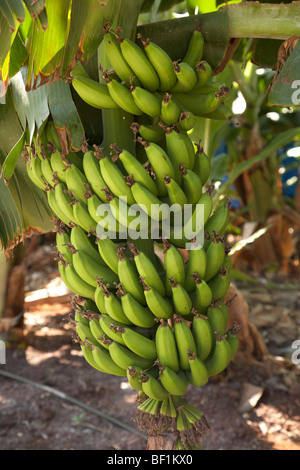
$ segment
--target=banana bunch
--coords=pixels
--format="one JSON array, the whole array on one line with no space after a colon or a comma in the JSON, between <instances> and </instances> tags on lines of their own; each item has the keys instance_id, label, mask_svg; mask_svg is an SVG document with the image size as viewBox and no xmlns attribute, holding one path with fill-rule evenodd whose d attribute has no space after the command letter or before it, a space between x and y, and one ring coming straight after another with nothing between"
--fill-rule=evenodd
<instances>
[{"instance_id":1,"label":"banana bunch","mask_svg":"<svg viewBox=\"0 0 300 470\"><path fill-rule=\"evenodd\" d=\"M203 60L204 41L201 31L197 29L193 32L188 49L185 56L179 60L173 62L170 57L160 46L138 34L139 44L127 38L122 38L120 27L113 31L110 22L103 27L104 35L102 46L106 54L110 67L104 71L101 67L103 80L99 83L88 76L80 62L70 74L70 82L81 98L87 103L95 108L108 109L120 109L137 117L147 116L150 122L143 131L147 134L152 131L158 139L159 130L155 130L157 122L161 120L167 125L177 124L182 130L187 131L194 127L196 116L226 119L227 113L226 106L222 105L229 89L223 84L212 81L213 70L207 61Z\"/></svg>"},{"instance_id":2,"label":"banana bunch","mask_svg":"<svg viewBox=\"0 0 300 470\"><path fill-rule=\"evenodd\" d=\"M93 83L79 63L72 73L72 84L86 102L102 109L122 109L134 116L131 128L135 137L136 155L111 142L109 153L100 146L89 147L85 141L80 152L64 155L54 123L50 120L42 135L35 138L25 154L27 172L33 183L46 193L49 205L56 219L56 257L61 278L68 288L78 296L72 305L75 312L76 336L85 359L97 371L126 378L140 398L137 421L142 428L145 420L158 432L176 429L178 433L178 448L199 448L199 436L207 433L207 424L201 412L182 399L190 386L200 387L205 385L211 377L224 371L238 350L238 325L228 326L229 312L225 299L230 283L231 261L223 239L229 220L230 201L224 199L214 210L213 197L214 185L210 182L211 162L200 143L194 144L188 136L197 116L213 117L228 90L210 81L212 74L209 64L202 60L203 38L199 29L192 36L190 46L184 59L174 63L163 50L149 40L141 38L143 49L128 39L122 39L107 26L104 33L103 46L111 64L111 70L103 70L103 83ZM128 235L128 229L137 222L133 208L139 208L139 225L146 225L146 233L161 249L160 257L143 249L143 245ZM199 230L204 232L204 245L198 247L197 219L199 205L203 208L204 225ZM181 254L187 243L191 245L186 262ZM192 209L187 221L183 216L187 204ZM170 230L164 233L164 225L168 219ZM170 207L177 209L170 218Z\"/></svg>"}]
</instances>

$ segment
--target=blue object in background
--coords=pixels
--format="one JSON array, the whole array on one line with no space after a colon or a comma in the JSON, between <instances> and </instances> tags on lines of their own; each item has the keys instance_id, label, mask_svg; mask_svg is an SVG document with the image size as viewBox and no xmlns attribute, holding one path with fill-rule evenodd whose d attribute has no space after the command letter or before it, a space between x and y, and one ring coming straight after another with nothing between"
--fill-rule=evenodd
<instances>
[{"instance_id":1,"label":"blue object in background","mask_svg":"<svg viewBox=\"0 0 300 470\"><path fill-rule=\"evenodd\" d=\"M285 172L281 174L281 178L283 195L290 198L294 198L296 190L297 184L297 180L299 176L299 158L291 157L287 156L287 152L291 149L300 146L292 143L288 145L282 150L278 150L278 155L280 162L280 166L286 168ZM286 185L286 182L293 177L296 178L294 183L290 185Z\"/></svg>"}]
</instances>

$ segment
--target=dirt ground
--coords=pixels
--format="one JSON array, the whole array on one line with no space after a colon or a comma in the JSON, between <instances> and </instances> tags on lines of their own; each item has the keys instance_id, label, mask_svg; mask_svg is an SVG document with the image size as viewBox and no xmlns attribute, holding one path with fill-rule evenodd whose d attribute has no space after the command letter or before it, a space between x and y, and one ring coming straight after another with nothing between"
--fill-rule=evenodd
<instances>
[{"instance_id":1,"label":"dirt ground","mask_svg":"<svg viewBox=\"0 0 300 470\"><path fill-rule=\"evenodd\" d=\"M134 418L137 408L136 395L125 379L96 372L84 360L78 345L73 341L74 325L68 317L72 313L68 292L60 291L60 297L34 300L32 294L49 285L62 288L49 246L42 246L35 251L26 275L26 300L24 315L24 337L21 343L12 342L6 352L6 365L0 365L0 371L6 371L30 380L37 384L53 388L47 390L0 375L0 450L145 450L148 436L143 435L135 425ZM300 294L296 291L251 291L246 288L243 292L249 304L249 315L263 336L270 354L263 360L250 363L238 354L225 372L200 389L189 388L186 398L203 411L210 427L210 433L202 440L203 450L300 450L300 371L291 361L291 342L300 339ZM117 420L112 422L96 414L95 409ZM60 396L50 393L52 389L64 394ZM78 400L76 404L66 397ZM92 407L87 410L82 404Z\"/></svg>"}]
</instances>

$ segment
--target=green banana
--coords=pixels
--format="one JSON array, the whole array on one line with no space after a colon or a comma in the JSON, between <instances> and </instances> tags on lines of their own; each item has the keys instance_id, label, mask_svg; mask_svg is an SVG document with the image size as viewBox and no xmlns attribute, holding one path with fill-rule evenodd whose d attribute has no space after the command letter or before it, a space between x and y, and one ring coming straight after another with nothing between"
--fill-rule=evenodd
<instances>
[{"instance_id":1,"label":"green banana","mask_svg":"<svg viewBox=\"0 0 300 470\"><path fill-rule=\"evenodd\" d=\"M213 299L213 294L211 289L208 283L202 279L195 273L193 273L193 277L195 281L196 285L195 290L189 295L191 295L193 307L201 313L207 309L210 305Z\"/></svg>"},{"instance_id":2,"label":"green banana","mask_svg":"<svg viewBox=\"0 0 300 470\"><path fill-rule=\"evenodd\" d=\"M99 367L97 363L96 363L92 353L92 349L89 347L82 344L81 343L80 347L83 354L84 359L86 360L89 365L90 365L95 369L101 372L104 372L102 368Z\"/></svg>"},{"instance_id":3,"label":"green banana","mask_svg":"<svg viewBox=\"0 0 300 470\"><path fill-rule=\"evenodd\" d=\"M179 184L173 179L165 175L164 181L167 187L169 200L171 205L178 205L180 211L183 210L185 205L188 204L187 196L186 195Z\"/></svg>"},{"instance_id":4,"label":"green banana","mask_svg":"<svg viewBox=\"0 0 300 470\"><path fill-rule=\"evenodd\" d=\"M196 285L194 278L192 276L193 273L196 273L202 280L206 271L207 263L207 256L205 250L201 247L197 246L196 238L193 242L193 247L189 251L188 259L185 266L185 279L184 286L188 293L192 292L195 289Z\"/></svg>"},{"instance_id":5,"label":"green banana","mask_svg":"<svg viewBox=\"0 0 300 470\"><path fill-rule=\"evenodd\" d=\"M46 187L46 191L48 203L55 216L59 218L65 225L69 227L72 226L73 222L68 219L68 218L57 203L55 196L55 192L53 188L52 189L49 185L47 186Z\"/></svg>"},{"instance_id":6,"label":"green banana","mask_svg":"<svg viewBox=\"0 0 300 470\"><path fill-rule=\"evenodd\" d=\"M197 82L197 76L195 70L189 64L185 62L175 61L174 64L174 68L177 79L177 82L174 87L170 89L171 93L183 93L187 94L189 92L193 89Z\"/></svg>"},{"instance_id":7,"label":"green banana","mask_svg":"<svg viewBox=\"0 0 300 470\"><path fill-rule=\"evenodd\" d=\"M159 90L163 92L171 89L177 82L177 78L174 69L173 63L171 59L167 53L159 46L153 42L148 39L143 39L141 33L136 36L141 39L145 51L148 58L155 70L159 78Z\"/></svg>"},{"instance_id":8,"label":"green banana","mask_svg":"<svg viewBox=\"0 0 300 470\"><path fill-rule=\"evenodd\" d=\"M124 328L120 330L121 334L127 348L134 352L136 354L147 359L155 361L157 358L156 348L155 343L152 339L148 338L142 334L130 328Z\"/></svg>"},{"instance_id":9,"label":"green banana","mask_svg":"<svg viewBox=\"0 0 300 470\"><path fill-rule=\"evenodd\" d=\"M208 280L208 285L212 293L212 300L215 302L225 296L230 285L230 274L228 273L226 268L222 266L219 273L215 276L209 281Z\"/></svg>"},{"instance_id":10,"label":"green banana","mask_svg":"<svg viewBox=\"0 0 300 470\"><path fill-rule=\"evenodd\" d=\"M144 393L151 398L155 400L162 401L168 398L169 394L163 386L159 380L144 372L140 372L140 379L142 384L142 388Z\"/></svg>"},{"instance_id":11,"label":"green banana","mask_svg":"<svg viewBox=\"0 0 300 470\"><path fill-rule=\"evenodd\" d=\"M179 125L181 129L185 132L189 132L190 131L195 127L196 121L196 116L193 114L187 111L186 112L182 112L179 117Z\"/></svg>"},{"instance_id":12,"label":"green banana","mask_svg":"<svg viewBox=\"0 0 300 470\"><path fill-rule=\"evenodd\" d=\"M213 236L213 240L210 244L206 252L207 258L207 264L205 274L203 279L207 282L215 276L219 271L225 259L225 250L221 239L214 231Z\"/></svg>"},{"instance_id":13,"label":"green banana","mask_svg":"<svg viewBox=\"0 0 300 470\"><path fill-rule=\"evenodd\" d=\"M105 195L102 190L107 186L102 176L100 171L99 162L92 151L89 151L84 154L83 161L83 170L86 178L93 192L99 197L102 202L106 202Z\"/></svg>"},{"instance_id":14,"label":"green banana","mask_svg":"<svg viewBox=\"0 0 300 470\"><path fill-rule=\"evenodd\" d=\"M155 339L157 355L160 364L167 367L171 368L173 371L178 372L180 367L177 347L175 337L173 330L169 324L165 321L161 320L159 325L156 331Z\"/></svg>"},{"instance_id":15,"label":"green banana","mask_svg":"<svg viewBox=\"0 0 300 470\"><path fill-rule=\"evenodd\" d=\"M122 172L112 160L110 157L104 155L102 151L103 150L96 146L96 156L100 161L100 168L102 177L110 191L117 197L126 197L128 205L135 204L135 200L133 197L130 187L126 183L123 176Z\"/></svg>"},{"instance_id":16,"label":"green banana","mask_svg":"<svg viewBox=\"0 0 300 470\"><path fill-rule=\"evenodd\" d=\"M186 143L186 139L183 139L183 135L176 126L171 127L165 127L166 141L166 146L168 155L174 169L174 178L180 185L182 181L182 175L180 171L180 165L184 165L187 169L191 167L190 162L190 157L189 150ZM173 177L172 176L168 174L169 177Z\"/></svg>"},{"instance_id":17,"label":"green banana","mask_svg":"<svg viewBox=\"0 0 300 470\"><path fill-rule=\"evenodd\" d=\"M197 310L193 309L192 312L194 315L192 322L192 332L195 340L197 356L201 361L205 361L209 355L213 347L214 342L214 338L211 326L207 316L199 314Z\"/></svg>"},{"instance_id":18,"label":"green banana","mask_svg":"<svg viewBox=\"0 0 300 470\"><path fill-rule=\"evenodd\" d=\"M144 51L139 47L136 43L129 39L124 39L117 37L119 41L122 54L128 64L134 72L134 74L139 80L142 84L145 89L152 92L159 89L160 84L158 76L155 70Z\"/></svg>"},{"instance_id":19,"label":"green banana","mask_svg":"<svg viewBox=\"0 0 300 470\"><path fill-rule=\"evenodd\" d=\"M66 170L66 184L69 191L71 191L75 198L81 202L86 205L87 203L86 199L84 195L86 189L85 184L89 184L83 172L79 170L75 164L68 163Z\"/></svg>"},{"instance_id":20,"label":"green banana","mask_svg":"<svg viewBox=\"0 0 300 470\"><path fill-rule=\"evenodd\" d=\"M110 95L113 101L122 109L127 113L135 115L140 115L144 112L137 106L129 89L124 83L121 83L114 79L109 77L107 71L103 71L103 78L105 81Z\"/></svg>"},{"instance_id":21,"label":"green banana","mask_svg":"<svg viewBox=\"0 0 300 470\"><path fill-rule=\"evenodd\" d=\"M74 89L82 99L84 101L91 106L95 108L102 109L120 109L119 105L115 102L110 93L106 85L90 78L82 75L77 75L71 79L71 83Z\"/></svg>"},{"instance_id":22,"label":"green banana","mask_svg":"<svg viewBox=\"0 0 300 470\"><path fill-rule=\"evenodd\" d=\"M128 319L123 310L120 299L112 292L109 291L108 288L103 286L104 296L104 307L107 314L114 320L122 323L126 325L132 325L133 323Z\"/></svg>"},{"instance_id":23,"label":"green banana","mask_svg":"<svg viewBox=\"0 0 300 470\"><path fill-rule=\"evenodd\" d=\"M111 341L114 341L123 346L125 346L125 343L122 335L120 331L120 329L121 329L127 326L127 325L121 322L115 320L107 314L101 316L99 321L100 325L104 332ZM108 343L108 346L110 346L110 343Z\"/></svg>"},{"instance_id":24,"label":"green banana","mask_svg":"<svg viewBox=\"0 0 300 470\"><path fill-rule=\"evenodd\" d=\"M131 295L138 302L143 305L147 305L146 304L143 288L140 282L139 275L138 271L136 267L135 262L127 257L124 252L126 247L117 247L118 263L118 273L119 281L127 293Z\"/></svg>"},{"instance_id":25,"label":"green banana","mask_svg":"<svg viewBox=\"0 0 300 470\"><path fill-rule=\"evenodd\" d=\"M204 47L204 38L199 28L195 29L197 30L194 30L190 39L189 45L185 55L183 59L183 62L187 63L193 68L195 68L199 61L202 59Z\"/></svg>"},{"instance_id":26,"label":"green banana","mask_svg":"<svg viewBox=\"0 0 300 470\"><path fill-rule=\"evenodd\" d=\"M40 154L42 156L41 160L41 164L40 166L42 174L43 179L53 188L54 188L53 171L51 166L50 159L45 153L46 152L41 151Z\"/></svg>"},{"instance_id":27,"label":"green banana","mask_svg":"<svg viewBox=\"0 0 300 470\"><path fill-rule=\"evenodd\" d=\"M99 346L99 342L95 338L91 331L90 326L86 326L86 325L80 322L81 323L77 323L75 328L78 336L82 343L86 345L90 345Z\"/></svg>"},{"instance_id":28,"label":"green banana","mask_svg":"<svg viewBox=\"0 0 300 470\"><path fill-rule=\"evenodd\" d=\"M37 157L32 157L26 164L27 173L32 182L38 187L44 191L46 183L43 176L41 168L41 160Z\"/></svg>"},{"instance_id":29,"label":"green banana","mask_svg":"<svg viewBox=\"0 0 300 470\"><path fill-rule=\"evenodd\" d=\"M210 324L212 332L216 335L218 334L222 336L225 332L226 331L226 327L224 318L223 313L221 308L215 305L208 308L207 313L208 320Z\"/></svg>"},{"instance_id":30,"label":"green banana","mask_svg":"<svg viewBox=\"0 0 300 470\"><path fill-rule=\"evenodd\" d=\"M191 312L192 306L192 301L188 293L182 285L177 283L172 279L174 278L170 278L170 280L172 291L172 298L174 307L177 314L183 316L188 316Z\"/></svg>"},{"instance_id":31,"label":"green banana","mask_svg":"<svg viewBox=\"0 0 300 470\"><path fill-rule=\"evenodd\" d=\"M185 376L181 372L177 373L170 368L161 365L160 370L159 378L163 387L171 394L169 395L182 396L187 392L189 384Z\"/></svg>"},{"instance_id":32,"label":"green banana","mask_svg":"<svg viewBox=\"0 0 300 470\"><path fill-rule=\"evenodd\" d=\"M105 373L123 377L127 375L126 369L119 367L111 357L108 351L103 348L97 347L92 350L93 357L96 363L101 370Z\"/></svg>"},{"instance_id":33,"label":"green banana","mask_svg":"<svg viewBox=\"0 0 300 470\"><path fill-rule=\"evenodd\" d=\"M181 370L190 370L190 363L188 357L188 351L191 351L191 353L196 353L196 346L195 342L194 337L190 328L186 322L179 316L177 316L174 321L174 333L177 346L180 366Z\"/></svg>"},{"instance_id":34,"label":"green banana","mask_svg":"<svg viewBox=\"0 0 300 470\"><path fill-rule=\"evenodd\" d=\"M163 240L164 246L165 248L163 254L164 254L165 274L166 291L168 295L172 296L172 290L171 283L169 279L172 278L174 282L184 286L185 278L185 267L183 258L179 250L175 246L170 244L167 240Z\"/></svg>"},{"instance_id":35,"label":"green banana","mask_svg":"<svg viewBox=\"0 0 300 470\"><path fill-rule=\"evenodd\" d=\"M179 169L182 175L183 185L183 190L185 194L187 199L187 203L193 205L198 203L202 195L202 182L199 176L192 169L186 168L183 164L179 164Z\"/></svg>"},{"instance_id":36,"label":"green banana","mask_svg":"<svg viewBox=\"0 0 300 470\"><path fill-rule=\"evenodd\" d=\"M121 150L117 148L117 146L113 144L109 146L116 152L116 156L112 159L119 159L122 163L127 174L132 176L135 181L138 182L144 186L156 196L158 195L157 187L154 181L147 171L145 167L139 162L135 156L125 149Z\"/></svg>"},{"instance_id":37,"label":"green banana","mask_svg":"<svg viewBox=\"0 0 300 470\"><path fill-rule=\"evenodd\" d=\"M229 222L229 203L226 202L226 203L219 206L211 216L210 216L205 225L205 231L210 233L211 232L215 232L219 235L223 236L226 230L226 229Z\"/></svg>"},{"instance_id":38,"label":"green banana","mask_svg":"<svg viewBox=\"0 0 300 470\"><path fill-rule=\"evenodd\" d=\"M200 178L203 186L208 182L211 172L211 162L209 158L205 152L204 152L203 148L200 143L195 144L197 148L197 150L195 154L195 160L193 170Z\"/></svg>"},{"instance_id":39,"label":"green banana","mask_svg":"<svg viewBox=\"0 0 300 470\"><path fill-rule=\"evenodd\" d=\"M66 184L66 164L64 163L64 159L58 151L53 151L55 152L51 154L50 161L51 167L53 172L57 175L58 180L63 183Z\"/></svg>"},{"instance_id":40,"label":"green banana","mask_svg":"<svg viewBox=\"0 0 300 470\"><path fill-rule=\"evenodd\" d=\"M230 348L230 360L234 357L237 352L239 348L239 336L238 336L240 329L239 325L235 322L234 322L231 329L227 330L226 333L226 339L229 344Z\"/></svg>"},{"instance_id":41,"label":"green banana","mask_svg":"<svg viewBox=\"0 0 300 470\"><path fill-rule=\"evenodd\" d=\"M189 353L188 356L189 361L190 365L190 371L186 371L186 374L188 378L188 381L194 386L199 387L204 385L207 384L209 377L207 370L204 364L200 359L201 358L197 357L195 353Z\"/></svg>"},{"instance_id":42,"label":"green banana","mask_svg":"<svg viewBox=\"0 0 300 470\"><path fill-rule=\"evenodd\" d=\"M154 362L150 359L143 358L133 352L127 348L116 342L112 342L109 347L109 352L112 358L117 365L123 369L127 370L131 366L139 367L145 370L151 368Z\"/></svg>"},{"instance_id":43,"label":"green banana","mask_svg":"<svg viewBox=\"0 0 300 470\"><path fill-rule=\"evenodd\" d=\"M90 285L95 288L97 287L97 279L102 278L105 284L109 283L113 283L118 281L118 277L109 267L99 263L93 258L86 253L79 250L74 249L73 257L72 259L74 267L77 273L84 281Z\"/></svg>"},{"instance_id":44,"label":"green banana","mask_svg":"<svg viewBox=\"0 0 300 470\"><path fill-rule=\"evenodd\" d=\"M230 352L229 354L230 347L225 337L218 336L216 342L215 347L213 353L203 362L207 370L209 377L214 376L222 372L228 365L230 361Z\"/></svg>"},{"instance_id":45,"label":"green banana","mask_svg":"<svg viewBox=\"0 0 300 470\"><path fill-rule=\"evenodd\" d=\"M63 256L64 260L68 263L72 263L72 254L69 248L68 249L68 245L70 242L70 235L66 232L62 230L58 230L56 234L56 246L58 250Z\"/></svg>"},{"instance_id":46,"label":"green banana","mask_svg":"<svg viewBox=\"0 0 300 470\"><path fill-rule=\"evenodd\" d=\"M182 111L187 111L192 113L196 116L201 117L216 110L221 103L223 99L223 94L214 92L206 95L202 95L194 93L179 93L172 90L174 100Z\"/></svg>"},{"instance_id":47,"label":"green banana","mask_svg":"<svg viewBox=\"0 0 300 470\"><path fill-rule=\"evenodd\" d=\"M89 322L89 327L92 334L94 338L101 346L103 341L108 339L105 334L104 330L101 327L98 318L94 317Z\"/></svg>"},{"instance_id":48,"label":"green banana","mask_svg":"<svg viewBox=\"0 0 300 470\"><path fill-rule=\"evenodd\" d=\"M195 71L196 71L197 78L197 82L195 86L192 91L196 92L194 91L201 92L202 89L207 83L211 78L213 73L212 68L208 62L204 60L203 60L198 63L197 64Z\"/></svg>"},{"instance_id":49,"label":"green banana","mask_svg":"<svg viewBox=\"0 0 300 470\"><path fill-rule=\"evenodd\" d=\"M161 278L157 270L157 268L152 261L144 252L139 250L135 247L133 243L127 243L134 257L134 260L139 276L147 286L155 289L161 296L165 296L165 288L164 283Z\"/></svg>"},{"instance_id":50,"label":"green banana","mask_svg":"<svg viewBox=\"0 0 300 470\"><path fill-rule=\"evenodd\" d=\"M136 105L144 114L148 115L153 118L157 118L160 114L160 102L154 94L147 90L141 87L131 85L130 90L134 101Z\"/></svg>"},{"instance_id":51,"label":"green banana","mask_svg":"<svg viewBox=\"0 0 300 470\"><path fill-rule=\"evenodd\" d=\"M55 198L57 203L57 205L63 213L64 213L68 220L74 224L76 224L76 219L75 219L73 210L72 205L72 198L68 195L68 190L64 183L58 182L54 177L55 182L54 191Z\"/></svg>"},{"instance_id":52,"label":"green banana","mask_svg":"<svg viewBox=\"0 0 300 470\"><path fill-rule=\"evenodd\" d=\"M85 69L83 65L80 61L77 61L75 66L70 73L70 77L72 77L72 78L79 75L82 76L89 77L89 76Z\"/></svg>"},{"instance_id":53,"label":"green banana","mask_svg":"<svg viewBox=\"0 0 300 470\"><path fill-rule=\"evenodd\" d=\"M104 291L105 287L103 281L103 279L99 279L97 282L97 286L95 290L94 297L95 302L98 309L101 314L107 314L108 312L106 311L105 304L105 293Z\"/></svg>"},{"instance_id":54,"label":"green banana","mask_svg":"<svg viewBox=\"0 0 300 470\"><path fill-rule=\"evenodd\" d=\"M114 35L114 34L109 31L108 25L105 25L104 35L103 40L103 45L105 52L112 67L122 81L129 83L135 74L124 58L120 48L120 44ZM135 76L134 82L137 86L140 83Z\"/></svg>"},{"instance_id":55,"label":"green banana","mask_svg":"<svg viewBox=\"0 0 300 470\"><path fill-rule=\"evenodd\" d=\"M130 187L134 198L137 204L143 212L147 214L150 219L152 219L151 222L158 222L165 219L169 217L169 208L162 204L161 200L156 196L147 188L140 183L135 181L130 175L127 178L127 183Z\"/></svg>"},{"instance_id":56,"label":"green banana","mask_svg":"<svg viewBox=\"0 0 300 470\"><path fill-rule=\"evenodd\" d=\"M119 259L115 243L109 238L107 237L101 236L97 238L97 244L100 255L104 261L110 268L114 273L118 274L118 263Z\"/></svg>"},{"instance_id":57,"label":"green banana","mask_svg":"<svg viewBox=\"0 0 300 470\"><path fill-rule=\"evenodd\" d=\"M121 224L117 219L117 215L115 212L115 201L118 210L118 199L111 195L107 187L104 189L107 199L106 204L103 204L101 200L97 196L91 192L90 188L87 188L88 190L86 194L87 202L87 207L89 215L96 224L96 233L97 237L106 236L113 239L126 237L127 231L126 227ZM111 200L114 200L114 204L110 204L111 202L108 198L108 194L110 194Z\"/></svg>"},{"instance_id":58,"label":"green banana","mask_svg":"<svg viewBox=\"0 0 300 470\"><path fill-rule=\"evenodd\" d=\"M147 142L138 136L137 141L143 145L149 161L154 172L156 176L156 182L158 189L159 196L167 196L167 189L164 182L164 176L166 175L172 178L175 178L174 168L171 161L169 157L162 147L157 144L153 142Z\"/></svg>"},{"instance_id":59,"label":"green banana","mask_svg":"<svg viewBox=\"0 0 300 470\"><path fill-rule=\"evenodd\" d=\"M139 327L146 328L152 328L155 324L154 316L148 307L144 306L140 303L128 292L124 291L123 287L119 285L118 288L117 294L121 296L121 304L124 312L128 319L135 325Z\"/></svg>"},{"instance_id":60,"label":"green banana","mask_svg":"<svg viewBox=\"0 0 300 470\"><path fill-rule=\"evenodd\" d=\"M71 229L70 234L70 242L74 247L77 250L85 253L92 257L96 261L100 264L105 264L97 249L96 243L93 244L91 241L91 237L79 226L76 226Z\"/></svg>"},{"instance_id":61,"label":"green banana","mask_svg":"<svg viewBox=\"0 0 300 470\"><path fill-rule=\"evenodd\" d=\"M96 233L97 228L97 224L96 222L91 216L88 210L87 205L78 200L76 200L73 195L73 203L72 201L73 212L74 218L77 224L78 225L88 233L93 232L91 233ZM72 194L70 191L68 192L72 199Z\"/></svg>"},{"instance_id":62,"label":"green banana","mask_svg":"<svg viewBox=\"0 0 300 470\"><path fill-rule=\"evenodd\" d=\"M139 367L133 366L129 366L127 369L127 378L129 383L134 390L140 392L143 390L142 387L142 385L139 379L140 374L142 371L143 370Z\"/></svg>"},{"instance_id":63,"label":"green banana","mask_svg":"<svg viewBox=\"0 0 300 470\"><path fill-rule=\"evenodd\" d=\"M172 126L177 122L180 117L181 112L179 107L176 103L172 98L172 94L166 93L161 103L161 107L160 114L162 121L168 126Z\"/></svg>"},{"instance_id":64,"label":"green banana","mask_svg":"<svg viewBox=\"0 0 300 470\"><path fill-rule=\"evenodd\" d=\"M136 213L130 215L130 208L127 204L127 201L120 197L121 198L115 197L106 186L103 190L104 194L105 192L106 203L109 203L110 207L109 212L104 220L101 216L98 220L98 223L104 228L106 223L108 229L111 227L112 230L119 232L122 236L126 237L127 233L127 229L130 228L130 224L135 221L137 216ZM111 218L111 223L106 222L108 217ZM107 204L105 207L108 210ZM121 238L121 235L118 236Z\"/></svg>"},{"instance_id":65,"label":"green banana","mask_svg":"<svg viewBox=\"0 0 300 470\"><path fill-rule=\"evenodd\" d=\"M140 123L136 122L131 124L131 128L133 132L135 135L140 134L143 140L159 143L163 140L164 136L164 132L162 128L157 124L145 123Z\"/></svg>"},{"instance_id":66,"label":"green banana","mask_svg":"<svg viewBox=\"0 0 300 470\"><path fill-rule=\"evenodd\" d=\"M157 291L153 288L146 285L142 279L142 284L144 289L144 293L146 301L148 307L154 315L158 318L164 319L168 319L172 316L173 312L173 308L171 303L168 298L164 297Z\"/></svg>"}]
</instances>

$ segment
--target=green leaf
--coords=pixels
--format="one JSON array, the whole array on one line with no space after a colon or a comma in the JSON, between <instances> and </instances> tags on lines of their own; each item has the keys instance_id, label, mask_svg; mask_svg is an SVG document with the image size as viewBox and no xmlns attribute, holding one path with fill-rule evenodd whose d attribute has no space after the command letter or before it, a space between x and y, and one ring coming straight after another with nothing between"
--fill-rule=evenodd
<instances>
[{"instance_id":1,"label":"green leaf","mask_svg":"<svg viewBox=\"0 0 300 470\"><path fill-rule=\"evenodd\" d=\"M12 176L15 170L17 162L22 152L25 142L26 131L24 131L21 137L14 147L11 150L7 156L2 167L2 176L6 179L4 180L9 180Z\"/></svg>"}]
</instances>

